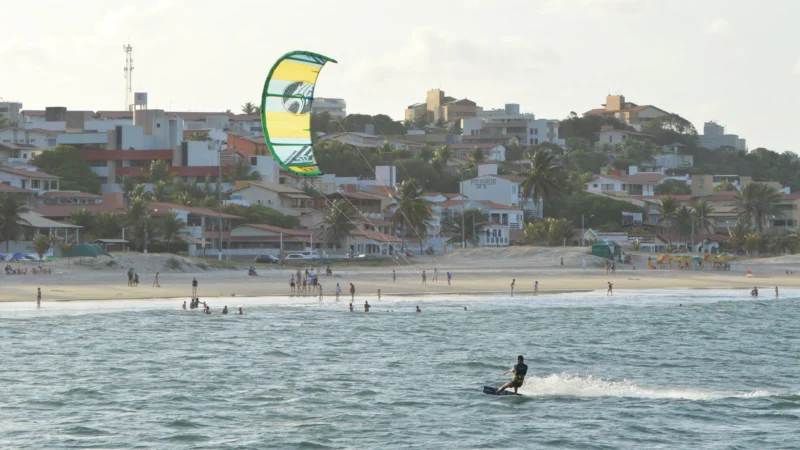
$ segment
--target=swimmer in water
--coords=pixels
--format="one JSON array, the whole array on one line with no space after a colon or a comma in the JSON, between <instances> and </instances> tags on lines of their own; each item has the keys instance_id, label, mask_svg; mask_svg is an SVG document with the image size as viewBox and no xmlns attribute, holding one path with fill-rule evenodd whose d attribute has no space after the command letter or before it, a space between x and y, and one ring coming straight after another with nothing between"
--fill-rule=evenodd
<instances>
[{"instance_id":1,"label":"swimmer in water","mask_svg":"<svg viewBox=\"0 0 800 450\"><path fill-rule=\"evenodd\" d=\"M515 286L515 279L512 279L511 288L511 294L513 297L513 294Z\"/></svg>"},{"instance_id":2,"label":"swimmer in water","mask_svg":"<svg viewBox=\"0 0 800 450\"><path fill-rule=\"evenodd\" d=\"M242 315L244 314L243 311L242 307L239 307L238 310L238 315Z\"/></svg>"},{"instance_id":3,"label":"swimmer in water","mask_svg":"<svg viewBox=\"0 0 800 450\"><path fill-rule=\"evenodd\" d=\"M377 297L380 301L381 297L381 289L378 289L377 292Z\"/></svg>"},{"instance_id":4,"label":"swimmer in water","mask_svg":"<svg viewBox=\"0 0 800 450\"><path fill-rule=\"evenodd\" d=\"M185 309L186 311L187 307L186 301L184 301L182 307L184 311Z\"/></svg>"},{"instance_id":5,"label":"swimmer in water","mask_svg":"<svg viewBox=\"0 0 800 450\"><path fill-rule=\"evenodd\" d=\"M365 301L364 307L364 311L367 312L369 312L370 307L371 307L368 303L368 301Z\"/></svg>"},{"instance_id":6,"label":"swimmer in water","mask_svg":"<svg viewBox=\"0 0 800 450\"><path fill-rule=\"evenodd\" d=\"M354 306L352 302L349 305L349 311L352 312L354 311Z\"/></svg>"},{"instance_id":7,"label":"swimmer in water","mask_svg":"<svg viewBox=\"0 0 800 450\"><path fill-rule=\"evenodd\" d=\"M228 310L227 305L223 307L222 313L223 315L227 315L228 314Z\"/></svg>"},{"instance_id":8,"label":"swimmer in water","mask_svg":"<svg viewBox=\"0 0 800 450\"><path fill-rule=\"evenodd\" d=\"M416 306L416 312L419 313L421 312L420 308L418 307L420 306Z\"/></svg>"}]
</instances>

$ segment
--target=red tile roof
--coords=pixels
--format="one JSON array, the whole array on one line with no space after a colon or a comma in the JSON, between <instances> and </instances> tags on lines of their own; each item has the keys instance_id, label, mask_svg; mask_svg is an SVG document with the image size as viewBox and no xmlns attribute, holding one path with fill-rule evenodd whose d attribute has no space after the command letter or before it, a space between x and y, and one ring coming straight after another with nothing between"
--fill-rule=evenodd
<instances>
[{"instance_id":1,"label":"red tile roof","mask_svg":"<svg viewBox=\"0 0 800 450\"><path fill-rule=\"evenodd\" d=\"M627 183L636 184L655 184L667 177L663 174L657 173L638 173L633 175L599 175L602 177L619 180Z\"/></svg>"},{"instance_id":2,"label":"red tile roof","mask_svg":"<svg viewBox=\"0 0 800 450\"><path fill-rule=\"evenodd\" d=\"M364 236L377 242L401 242L403 238L395 236L390 236L383 233L377 231L369 230L358 229L352 231L350 235L357 236Z\"/></svg>"},{"instance_id":3,"label":"red tile roof","mask_svg":"<svg viewBox=\"0 0 800 450\"><path fill-rule=\"evenodd\" d=\"M0 183L0 193L25 193L34 194L34 191L29 190L12 186L8 184Z\"/></svg>"},{"instance_id":4,"label":"red tile roof","mask_svg":"<svg viewBox=\"0 0 800 450\"><path fill-rule=\"evenodd\" d=\"M370 191L382 196L392 196L396 194L396 192L394 188L386 186L364 186L363 191L369 192Z\"/></svg>"},{"instance_id":5,"label":"red tile roof","mask_svg":"<svg viewBox=\"0 0 800 450\"><path fill-rule=\"evenodd\" d=\"M115 150L89 149L87 150L80 150L81 157L87 161L98 161L153 160L173 160L173 150Z\"/></svg>"},{"instance_id":6,"label":"red tile roof","mask_svg":"<svg viewBox=\"0 0 800 450\"><path fill-rule=\"evenodd\" d=\"M31 171L20 169L14 169L6 167L0 167L0 172L3 172L16 175L22 177L28 178L43 179L59 179L59 177L52 175L39 171Z\"/></svg>"},{"instance_id":7,"label":"red tile roof","mask_svg":"<svg viewBox=\"0 0 800 450\"><path fill-rule=\"evenodd\" d=\"M430 204L434 206L437 206L443 208L447 208L460 205L464 203L467 200L446 200L448 201L440 202L431 202Z\"/></svg>"},{"instance_id":8,"label":"red tile roof","mask_svg":"<svg viewBox=\"0 0 800 450\"><path fill-rule=\"evenodd\" d=\"M280 227L263 224L244 224L236 227L234 230L243 227L250 227L272 232L278 233L282 233L287 235L296 236L309 236L316 233L311 230L307 230L288 229Z\"/></svg>"},{"instance_id":9,"label":"red tile roof","mask_svg":"<svg viewBox=\"0 0 800 450\"><path fill-rule=\"evenodd\" d=\"M85 209L93 214L98 214L105 212L124 213L123 209L117 208L110 204L101 203L99 204L94 204L82 205L78 204L68 205L39 205L31 211L53 220L62 220L71 216L76 210Z\"/></svg>"},{"instance_id":10,"label":"red tile roof","mask_svg":"<svg viewBox=\"0 0 800 450\"><path fill-rule=\"evenodd\" d=\"M479 200L478 202L483 204L491 208L495 209L518 210L522 210L522 207L518 206L503 205L495 202L489 201L481 201Z\"/></svg>"},{"instance_id":11,"label":"red tile roof","mask_svg":"<svg viewBox=\"0 0 800 450\"><path fill-rule=\"evenodd\" d=\"M221 217L227 219L243 219L242 217L224 213L220 214L218 210L207 208L194 207L171 203L161 202L149 202L148 207L152 212L156 209L161 210L158 212L167 212L176 209L186 211L193 214L209 217Z\"/></svg>"},{"instance_id":12,"label":"red tile roof","mask_svg":"<svg viewBox=\"0 0 800 450\"><path fill-rule=\"evenodd\" d=\"M103 196L95 194L76 191L50 191L44 193L40 195L40 198L103 198Z\"/></svg>"}]
</instances>

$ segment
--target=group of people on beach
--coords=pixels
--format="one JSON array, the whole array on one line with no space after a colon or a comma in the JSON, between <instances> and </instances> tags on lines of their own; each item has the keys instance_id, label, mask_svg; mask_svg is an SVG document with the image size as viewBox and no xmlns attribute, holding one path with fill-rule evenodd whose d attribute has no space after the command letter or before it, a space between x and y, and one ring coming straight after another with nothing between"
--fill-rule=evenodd
<instances>
[{"instance_id":1,"label":"group of people on beach","mask_svg":"<svg viewBox=\"0 0 800 450\"><path fill-rule=\"evenodd\" d=\"M290 292L304 293L308 291L312 292L319 291L322 296L322 286L319 280L317 271L314 268L310 269L306 269L304 274L301 273L301 269L298 268L295 273L290 276L289 284L290 284Z\"/></svg>"}]
</instances>

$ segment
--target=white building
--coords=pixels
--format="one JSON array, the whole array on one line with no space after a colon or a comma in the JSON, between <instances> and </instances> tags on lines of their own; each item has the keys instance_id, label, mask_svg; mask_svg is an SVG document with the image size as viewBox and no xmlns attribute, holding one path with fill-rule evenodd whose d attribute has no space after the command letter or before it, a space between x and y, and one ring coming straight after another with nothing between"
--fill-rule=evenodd
<instances>
[{"instance_id":1,"label":"white building","mask_svg":"<svg viewBox=\"0 0 800 450\"><path fill-rule=\"evenodd\" d=\"M7 128L0 131L0 142L8 143L33 145L43 149L51 149L56 146L57 137L59 133L55 131L39 129Z\"/></svg>"},{"instance_id":2,"label":"white building","mask_svg":"<svg viewBox=\"0 0 800 450\"><path fill-rule=\"evenodd\" d=\"M588 192L598 194L603 194L617 196L655 196L655 187L668 178L663 173L651 173L643 172L630 175L597 175L593 181L585 184L584 189Z\"/></svg>"},{"instance_id":3,"label":"white building","mask_svg":"<svg viewBox=\"0 0 800 450\"><path fill-rule=\"evenodd\" d=\"M702 147L710 149L716 149L724 147L730 147L739 150L747 150L746 140L734 134L725 134L724 127L712 121L704 123L704 133L698 136L700 145Z\"/></svg>"},{"instance_id":4,"label":"white building","mask_svg":"<svg viewBox=\"0 0 800 450\"><path fill-rule=\"evenodd\" d=\"M478 177L469 180L465 180L460 183L460 193L470 200L490 201L500 205L515 206L521 209L533 211L537 216L542 217L543 203L540 199L538 206L532 199L523 199L521 186L525 177L506 175L497 175L497 164L485 164L479 166Z\"/></svg>"},{"instance_id":5,"label":"white building","mask_svg":"<svg viewBox=\"0 0 800 450\"><path fill-rule=\"evenodd\" d=\"M611 126L605 126L601 126L601 130L598 134L597 147L608 145L613 146L617 146L629 139L634 138L642 138L649 137L649 135L625 130L619 130L615 129Z\"/></svg>"},{"instance_id":6,"label":"white building","mask_svg":"<svg viewBox=\"0 0 800 450\"><path fill-rule=\"evenodd\" d=\"M36 169L21 169L5 167L0 167L0 183L12 186L18 188L33 191L40 193L59 190L59 177L35 170Z\"/></svg>"},{"instance_id":7,"label":"white building","mask_svg":"<svg viewBox=\"0 0 800 450\"><path fill-rule=\"evenodd\" d=\"M0 104L0 119L7 119L10 126L17 125L23 123L23 117L21 113L22 109L22 103L16 102L2 101Z\"/></svg>"},{"instance_id":8,"label":"white building","mask_svg":"<svg viewBox=\"0 0 800 450\"><path fill-rule=\"evenodd\" d=\"M344 99L332 98L321 98L317 97L313 101L311 110L312 114L316 113L327 112L332 117L342 119L346 117L346 103Z\"/></svg>"},{"instance_id":9,"label":"white building","mask_svg":"<svg viewBox=\"0 0 800 450\"><path fill-rule=\"evenodd\" d=\"M521 229L524 221L524 211L519 207L502 205L489 201L461 200L449 200L444 202L432 203L430 205L436 223L441 224L456 217L465 211L472 210L479 210L489 215L489 222L483 224L484 232L490 230L489 236L479 236L481 245L500 245L505 246L509 245L509 230ZM439 229L431 230L440 233Z\"/></svg>"},{"instance_id":10,"label":"white building","mask_svg":"<svg viewBox=\"0 0 800 450\"><path fill-rule=\"evenodd\" d=\"M464 136L492 135L501 136L516 136L522 144L532 146L547 142L562 146L564 145L564 140L558 137L559 120L537 119L533 113L519 113L519 104L506 104L504 109L499 109L477 112L477 117L462 120L462 132Z\"/></svg>"}]
</instances>

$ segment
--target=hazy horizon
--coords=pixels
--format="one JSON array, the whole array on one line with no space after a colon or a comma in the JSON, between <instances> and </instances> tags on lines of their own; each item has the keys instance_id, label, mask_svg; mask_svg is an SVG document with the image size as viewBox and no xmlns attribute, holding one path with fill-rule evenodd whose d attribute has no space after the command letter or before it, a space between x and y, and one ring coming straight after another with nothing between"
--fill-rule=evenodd
<instances>
[{"instance_id":1,"label":"hazy horizon","mask_svg":"<svg viewBox=\"0 0 800 450\"><path fill-rule=\"evenodd\" d=\"M37 12L19 3L5 4L7 38L0 42L0 98L22 102L25 110L64 105L72 110L121 110L124 105L124 43L134 46L133 90L147 92L151 108L187 111L237 111L246 101L259 102L264 78L277 57L291 50L312 50L340 61L324 67L315 95L346 99L348 113L386 114L400 120L407 105L424 100L426 90L439 87L452 97L473 99L485 109L500 108L505 103L521 103L521 110L543 118L563 119L572 111L580 114L603 103L608 93L620 93L637 104L651 104L689 119L701 134L704 121L714 120L747 140L749 148L765 147L777 151L800 151L795 131L800 101L800 1L772 0L768 8L762 3L717 0L660 2L645 0L465 0L459 3L411 0L379 6L367 1L306 2L309 6L297 12L295 2L230 1L225 4L171 0L108 3L97 0L82 0L66 3L50 0L36 3Z\"/></svg>"}]
</instances>

